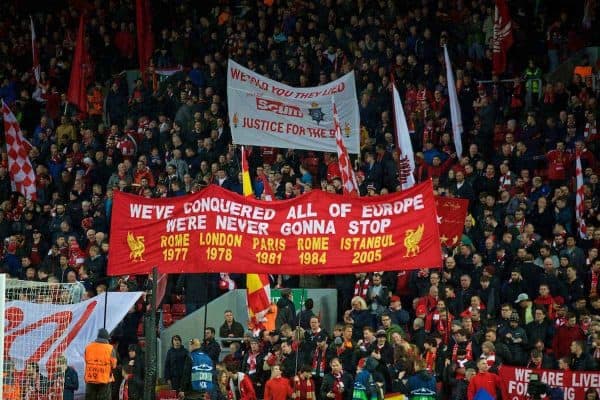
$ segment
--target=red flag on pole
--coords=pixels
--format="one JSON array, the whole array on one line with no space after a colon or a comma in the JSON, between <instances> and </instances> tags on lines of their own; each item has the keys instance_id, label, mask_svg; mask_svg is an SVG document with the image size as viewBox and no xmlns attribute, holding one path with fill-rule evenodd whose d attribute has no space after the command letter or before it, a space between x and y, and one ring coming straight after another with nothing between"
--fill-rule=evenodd
<instances>
[{"instance_id":1,"label":"red flag on pole","mask_svg":"<svg viewBox=\"0 0 600 400\"><path fill-rule=\"evenodd\" d=\"M2 110L8 159L9 172L13 189L21 193L28 199L35 200L36 194L35 173L28 155L32 147L30 143L23 137L20 127L14 115L7 105L2 100Z\"/></svg>"},{"instance_id":2,"label":"red flag on pole","mask_svg":"<svg viewBox=\"0 0 600 400\"><path fill-rule=\"evenodd\" d=\"M435 200L437 213L438 225L440 236L440 243L444 246L452 248L460 242L464 228L464 225L468 210L469 200L460 198L453 198L436 196Z\"/></svg>"},{"instance_id":3,"label":"red flag on pole","mask_svg":"<svg viewBox=\"0 0 600 400\"><path fill-rule=\"evenodd\" d=\"M513 42L512 23L508 6L505 0L495 0L495 12L493 32L493 72L496 74L500 74L506 71L506 63L507 53Z\"/></svg>"},{"instance_id":4,"label":"red flag on pole","mask_svg":"<svg viewBox=\"0 0 600 400\"><path fill-rule=\"evenodd\" d=\"M587 229L585 221L583 217L585 212L585 207L584 203L585 197L585 188L583 184L583 177L581 161L579 151L576 155L576 219L578 224L578 228L580 237L584 239L587 238Z\"/></svg>"},{"instance_id":5,"label":"red flag on pole","mask_svg":"<svg viewBox=\"0 0 600 400\"><path fill-rule=\"evenodd\" d=\"M343 187L344 194L349 194L355 196L359 196L358 186L356 176L351 164L345 144L343 143L340 123L334 98L332 97L333 112L334 126L336 139L338 159Z\"/></svg>"},{"instance_id":6,"label":"red flag on pole","mask_svg":"<svg viewBox=\"0 0 600 400\"><path fill-rule=\"evenodd\" d=\"M80 18L75 50L72 62L70 79L67 97L68 101L76 106L81 112L87 112L87 86L91 81L91 69L90 56L85 45L85 24L84 17L82 14Z\"/></svg>"},{"instance_id":7,"label":"red flag on pole","mask_svg":"<svg viewBox=\"0 0 600 400\"><path fill-rule=\"evenodd\" d=\"M137 41L139 68L143 77L147 73L147 69L150 63L154 49L154 43L152 31L152 17L150 7L150 0L136 0L136 19Z\"/></svg>"},{"instance_id":8,"label":"red flag on pole","mask_svg":"<svg viewBox=\"0 0 600 400\"><path fill-rule=\"evenodd\" d=\"M36 44L36 36L34 24L32 17L30 15L31 30L31 34L32 56L32 70L34 74L37 83L39 84L40 80L40 71L41 71L39 59L39 51Z\"/></svg>"}]
</instances>

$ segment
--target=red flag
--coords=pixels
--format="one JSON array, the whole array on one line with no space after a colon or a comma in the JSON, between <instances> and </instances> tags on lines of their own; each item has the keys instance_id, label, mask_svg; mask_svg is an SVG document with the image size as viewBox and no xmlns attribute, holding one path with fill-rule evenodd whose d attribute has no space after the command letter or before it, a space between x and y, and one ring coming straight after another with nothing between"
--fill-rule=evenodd
<instances>
[{"instance_id":1,"label":"red flag","mask_svg":"<svg viewBox=\"0 0 600 400\"><path fill-rule=\"evenodd\" d=\"M355 196L359 196L359 193L357 181L355 173L351 165L347 150L343 142L342 137L341 128L337 112L337 110L334 98L332 97L333 110L334 126L336 138L338 160L339 164L344 194L349 194Z\"/></svg>"},{"instance_id":2,"label":"red flag","mask_svg":"<svg viewBox=\"0 0 600 400\"><path fill-rule=\"evenodd\" d=\"M36 200L35 172L28 156L32 146L23 136L18 123L14 115L7 105L2 100L2 110L8 159L9 171L14 191L16 190L24 195L27 199Z\"/></svg>"},{"instance_id":3,"label":"red flag","mask_svg":"<svg viewBox=\"0 0 600 400\"><path fill-rule=\"evenodd\" d=\"M37 83L39 84L40 80L40 71L41 71L39 59L39 51L36 44L36 35L33 20L30 15L31 30L31 34L32 56L32 70L34 74Z\"/></svg>"},{"instance_id":4,"label":"red flag","mask_svg":"<svg viewBox=\"0 0 600 400\"><path fill-rule=\"evenodd\" d=\"M158 273L157 276L157 283L156 288L157 286L155 297L155 304L157 309L159 308L160 304L162 301L166 292L166 290L168 279L168 274L164 273Z\"/></svg>"},{"instance_id":5,"label":"red flag","mask_svg":"<svg viewBox=\"0 0 600 400\"><path fill-rule=\"evenodd\" d=\"M507 53L513 42L512 23L508 6L505 0L496 0L495 5L495 14L493 32L493 72L496 74L500 74L506 71L506 63Z\"/></svg>"},{"instance_id":6,"label":"red flag","mask_svg":"<svg viewBox=\"0 0 600 400\"><path fill-rule=\"evenodd\" d=\"M84 17L82 14L80 18L78 31L75 50L72 62L71 72L67 98L69 102L77 106L80 111L87 112L87 86L91 81L91 74L92 68L90 55L85 46L85 24Z\"/></svg>"},{"instance_id":7,"label":"red flag","mask_svg":"<svg viewBox=\"0 0 600 400\"><path fill-rule=\"evenodd\" d=\"M246 284L247 290L247 301L250 323L254 330L262 329L264 328L263 323L265 320L265 316L270 307L270 283L268 275L264 274L247 274L247 280Z\"/></svg>"},{"instance_id":8,"label":"red flag","mask_svg":"<svg viewBox=\"0 0 600 400\"><path fill-rule=\"evenodd\" d=\"M142 75L146 74L154 49L154 43L152 31L152 17L150 9L150 0L136 0L136 19L137 41L139 68Z\"/></svg>"},{"instance_id":9,"label":"red flag","mask_svg":"<svg viewBox=\"0 0 600 400\"><path fill-rule=\"evenodd\" d=\"M469 201L467 199L443 197L437 196L435 199L438 218L438 225L440 236L440 241L443 246L452 247L456 246L460 241L462 236L465 220L467 214Z\"/></svg>"},{"instance_id":10,"label":"red flag","mask_svg":"<svg viewBox=\"0 0 600 400\"><path fill-rule=\"evenodd\" d=\"M584 199L585 201L585 188L583 184L583 178L580 154L578 151L576 155L576 219L578 223L578 228L580 237L584 239L587 238L587 229L585 221L583 217L585 212Z\"/></svg>"}]
</instances>

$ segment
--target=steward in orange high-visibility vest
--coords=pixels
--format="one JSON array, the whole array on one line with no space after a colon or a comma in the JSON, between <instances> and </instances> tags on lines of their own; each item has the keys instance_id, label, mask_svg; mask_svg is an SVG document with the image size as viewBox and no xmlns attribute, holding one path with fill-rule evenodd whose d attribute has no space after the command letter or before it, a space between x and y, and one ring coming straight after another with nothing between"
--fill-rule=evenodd
<instances>
[{"instance_id":1,"label":"steward in orange high-visibility vest","mask_svg":"<svg viewBox=\"0 0 600 400\"><path fill-rule=\"evenodd\" d=\"M85 370L84 377L86 384L86 400L90 399L99 400L110 400L111 396L111 382L114 382L113 371L117 365L117 359L115 350L109 342L109 332L105 329L100 329L96 340L86 346L84 358L85 360Z\"/></svg>"},{"instance_id":2,"label":"steward in orange high-visibility vest","mask_svg":"<svg viewBox=\"0 0 600 400\"><path fill-rule=\"evenodd\" d=\"M15 378L14 373L14 365L12 359L7 359L4 364L3 379L3 400L22 400L20 385Z\"/></svg>"}]
</instances>

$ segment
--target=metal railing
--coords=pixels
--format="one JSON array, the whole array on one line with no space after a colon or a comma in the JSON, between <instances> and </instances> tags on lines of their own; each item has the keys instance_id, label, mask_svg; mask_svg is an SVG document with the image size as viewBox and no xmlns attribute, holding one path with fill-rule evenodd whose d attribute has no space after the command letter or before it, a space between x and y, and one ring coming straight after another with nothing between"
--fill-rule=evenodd
<instances>
[{"instance_id":1,"label":"metal railing","mask_svg":"<svg viewBox=\"0 0 600 400\"><path fill-rule=\"evenodd\" d=\"M543 82L541 78L537 78L535 79L521 79L520 81L525 83L525 87L526 91L525 93L526 99L524 99L527 103L531 103L526 101L527 97L531 97L533 94L532 90L528 89L527 88L529 82L537 82L539 88L538 95L538 101L542 99L543 95L543 85L542 87ZM497 81L505 85L509 84L514 84L515 79L504 79ZM478 80L477 82L481 84L488 85L495 82L491 80Z\"/></svg>"}]
</instances>

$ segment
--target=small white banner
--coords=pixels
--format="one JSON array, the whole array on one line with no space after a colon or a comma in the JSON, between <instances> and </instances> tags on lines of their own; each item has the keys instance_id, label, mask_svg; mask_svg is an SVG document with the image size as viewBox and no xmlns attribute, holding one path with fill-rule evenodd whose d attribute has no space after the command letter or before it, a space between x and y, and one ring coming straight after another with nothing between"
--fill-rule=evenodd
<instances>
[{"instance_id":1,"label":"small white banner","mask_svg":"<svg viewBox=\"0 0 600 400\"><path fill-rule=\"evenodd\" d=\"M64 354L67 359L67 363L77 371L79 379L79 389L77 393L81 394L85 392L84 371L85 366L84 357L85 346L95 340L99 329L104 327L105 303L106 296L103 294L80 303L63 305L42 304L20 301L13 301L6 304L4 327L5 335L5 353L14 362L16 371L22 371L25 367L26 362L31 361L38 363L42 375L47 376L47 365L55 365L57 357L60 356L60 350L66 348ZM133 292L123 293L109 292L106 314L106 329L110 332L118 325L143 292Z\"/></svg>"},{"instance_id":2,"label":"small white banner","mask_svg":"<svg viewBox=\"0 0 600 400\"><path fill-rule=\"evenodd\" d=\"M360 119L353 71L326 85L306 88L295 88L262 76L229 59L227 81L228 109L233 140L236 144L312 150L336 153L337 149L335 135L331 97L335 96L344 143L349 153L359 153L360 129Z\"/></svg>"}]
</instances>

